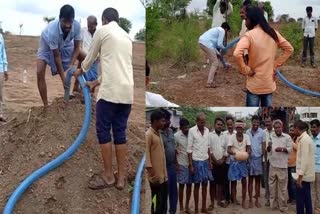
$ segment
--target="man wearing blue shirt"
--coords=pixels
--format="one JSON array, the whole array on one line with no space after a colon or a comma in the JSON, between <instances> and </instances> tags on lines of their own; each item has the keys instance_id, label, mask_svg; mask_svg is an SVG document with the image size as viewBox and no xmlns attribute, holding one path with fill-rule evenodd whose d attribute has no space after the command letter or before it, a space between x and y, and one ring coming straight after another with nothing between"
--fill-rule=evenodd
<instances>
[{"instance_id":1,"label":"man wearing blue shirt","mask_svg":"<svg viewBox=\"0 0 320 214\"><path fill-rule=\"evenodd\" d=\"M6 53L5 46L4 38L0 32L0 122L6 122L6 121L3 117L3 111L4 97L3 93L4 81L7 81L8 79L8 75L7 71L8 65Z\"/></svg>"},{"instance_id":2,"label":"man wearing blue shirt","mask_svg":"<svg viewBox=\"0 0 320 214\"><path fill-rule=\"evenodd\" d=\"M252 128L248 129L246 133L250 138L251 145L252 151L249 158L249 182L248 186L249 198L249 208L253 208L253 183L255 180L255 195L254 197L256 198L255 203L256 207L260 208L261 204L259 203L260 191L260 178L262 174L262 167L263 162L262 160L265 149L266 143L266 135L264 131L260 128L259 129L260 122L260 118L256 115L254 115L251 120L252 124Z\"/></svg>"},{"instance_id":3,"label":"man wearing blue shirt","mask_svg":"<svg viewBox=\"0 0 320 214\"><path fill-rule=\"evenodd\" d=\"M311 127L311 131L312 137L314 143L315 149L315 178L314 187L315 197L314 206L315 208L314 213L320 213L320 121L317 119L315 119L310 122Z\"/></svg>"},{"instance_id":4,"label":"man wearing blue shirt","mask_svg":"<svg viewBox=\"0 0 320 214\"><path fill-rule=\"evenodd\" d=\"M83 52L80 52L81 28L80 23L74 20L75 14L73 7L69 5L64 5L60 10L60 14L58 20L51 21L41 34L39 47L37 55L37 79L38 87L44 106L48 106L47 89L46 85L45 76L46 65L49 65L53 76L59 74L64 87L65 74L64 73L68 68L74 64L77 59L81 62L85 56Z\"/></svg>"},{"instance_id":5,"label":"man wearing blue shirt","mask_svg":"<svg viewBox=\"0 0 320 214\"><path fill-rule=\"evenodd\" d=\"M219 66L219 62L218 59L221 55L218 49L223 49L225 48L223 44L224 39L226 32L230 30L230 26L225 22L220 26L222 27L216 27L209 30L200 36L199 41L198 40L201 49L203 50L210 62L210 68L208 77L207 88L215 88L216 84L214 79L216 75Z\"/></svg>"}]
</instances>

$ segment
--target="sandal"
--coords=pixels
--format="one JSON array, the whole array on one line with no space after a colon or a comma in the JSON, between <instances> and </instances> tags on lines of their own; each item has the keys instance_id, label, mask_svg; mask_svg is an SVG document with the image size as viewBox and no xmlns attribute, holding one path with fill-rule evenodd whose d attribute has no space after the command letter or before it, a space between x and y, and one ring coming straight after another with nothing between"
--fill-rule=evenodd
<instances>
[{"instance_id":1,"label":"sandal","mask_svg":"<svg viewBox=\"0 0 320 214\"><path fill-rule=\"evenodd\" d=\"M88 187L91 189L97 190L102 189L108 188L109 187L113 187L115 185L116 181L112 182L114 183L108 184L102 176L103 175L95 174L90 178L90 179L88 183Z\"/></svg>"}]
</instances>

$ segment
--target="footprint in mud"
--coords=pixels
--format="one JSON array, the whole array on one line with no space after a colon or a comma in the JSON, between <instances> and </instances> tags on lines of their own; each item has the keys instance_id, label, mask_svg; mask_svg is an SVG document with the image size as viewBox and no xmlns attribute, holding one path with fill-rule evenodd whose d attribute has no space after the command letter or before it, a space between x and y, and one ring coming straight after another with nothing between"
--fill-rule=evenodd
<instances>
[{"instance_id":1,"label":"footprint in mud","mask_svg":"<svg viewBox=\"0 0 320 214\"><path fill-rule=\"evenodd\" d=\"M63 189L64 185L66 182L64 177L62 176L63 177L59 177L55 182L55 187L58 189Z\"/></svg>"}]
</instances>

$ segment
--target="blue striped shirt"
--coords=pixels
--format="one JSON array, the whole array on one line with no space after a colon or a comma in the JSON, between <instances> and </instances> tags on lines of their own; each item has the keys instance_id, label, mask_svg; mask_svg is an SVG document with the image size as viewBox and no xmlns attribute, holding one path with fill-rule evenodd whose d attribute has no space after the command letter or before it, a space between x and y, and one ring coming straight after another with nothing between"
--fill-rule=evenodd
<instances>
[{"instance_id":1,"label":"blue striped shirt","mask_svg":"<svg viewBox=\"0 0 320 214\"><path fill-rule=\"evenodd\" d=\"M72 45L74 40L81 40L81 27L79 22L75 20L73 22L72 27L66 38L67 39L63 39L63 34L64 34L61 28L60 22L58 19L51 21L46 28L42 31L41 38L44 42L39 48L39 51L48 51L57 49L61 50L63 48L67 46Z\"/></svg>"},{"instance_id":2,"label":"blue striped shirt","mask_svg":"<svg viewBox=\"0 0 320 214\"><path fill-rule=\"evenodd\" d=\"M5 44L4 39L1 33L0 34L0 73L5 72L7 71L8 67L7 57L6 55Z\"/></svg>"}]
</instances>

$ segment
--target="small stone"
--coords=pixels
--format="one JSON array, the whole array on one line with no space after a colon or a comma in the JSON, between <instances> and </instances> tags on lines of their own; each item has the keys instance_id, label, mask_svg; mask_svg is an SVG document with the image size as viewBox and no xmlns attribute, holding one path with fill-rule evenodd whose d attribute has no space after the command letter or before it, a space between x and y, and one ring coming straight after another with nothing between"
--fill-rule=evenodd
<instances>
[{"instance_id":1,"label":"small stone","mask_svg":"<svg viewBox=\"0 0 320 214\"><path fill-rule=\"evenodd\" d=\"M45 155L44 151L43 153L42 151L39 155L40 157L44 157Z\"/></svg>"}]
</instances>

